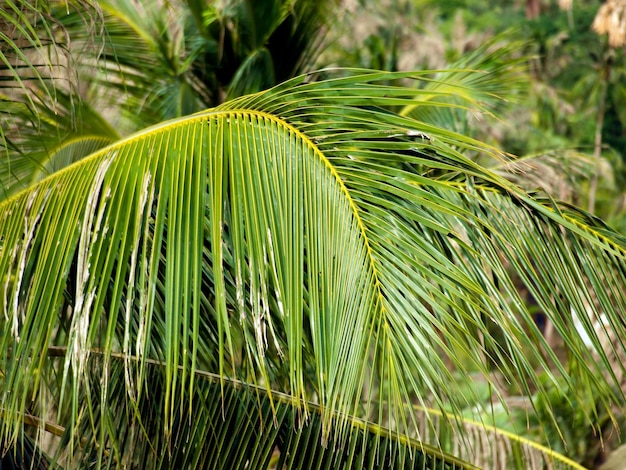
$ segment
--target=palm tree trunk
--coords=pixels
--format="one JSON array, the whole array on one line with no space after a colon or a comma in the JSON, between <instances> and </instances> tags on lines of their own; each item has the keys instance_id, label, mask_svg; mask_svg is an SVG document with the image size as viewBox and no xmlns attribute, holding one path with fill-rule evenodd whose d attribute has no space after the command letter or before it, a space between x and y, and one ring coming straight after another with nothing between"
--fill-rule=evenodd
<instances>
[{"instance_id":1,"label":"palm tree trunk","mask_svg":"<svg viewBox=\"0 0 626 470\"><path fill-rule=\"evenodd\" d=\"M606 97L610 73L611 62L610 57L605 63L603 70L600 77L601 81L600 87L601 87L599 99L598 112L596 120L596 126L594 140L594 147L593 162L597 165L598 163L601 156L602 146L602 133L606 104ZM587 211L593 213L595 209L597 188L599 173L598 167L596 166L590 185L588 205Z\"/></svg>"},{"instance_id":2,"label":"palm tree trunk","mask_svg":"<svg viewBox=\"0 0 626 470\"><path fill-rule=\"evenodd\" d=\"M540 0L527 0L526 3L526 17L529 19L533 19L537 18L540 14Z\"/></svg>"}]
</instances>

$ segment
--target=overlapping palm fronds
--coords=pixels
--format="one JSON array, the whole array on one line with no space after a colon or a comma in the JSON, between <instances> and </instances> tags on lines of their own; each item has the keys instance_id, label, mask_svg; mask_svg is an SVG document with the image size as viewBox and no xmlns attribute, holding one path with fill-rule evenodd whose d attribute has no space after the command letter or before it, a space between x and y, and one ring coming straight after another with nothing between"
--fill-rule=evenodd
<instances>
[{"instance_id":1,"label":"overlapping palm fronds","mask_svg":"<svg viewBox=\"0 0 626 470\"><path fill-rule=\"evenodd\" d=\"M518 101L526 94L529 81L526 71L528 59L523 53L524 42L507 40L507 34L501 34L485 42L475 50L467 53L423 84L423 89L432 93L421 96L416 102L406 106L401 110L402 114L467 135L471 135L481 131L485 135L484 128L489 126L489 121L497 117L499 109L508 101ZM457 106L445 106L452 103Z\"/></svg>"},{"instance_id":2,"label":"overlapping palm fronds","mask_svg":"<svg viewBox=\"0 0 626 470\"><path fill-rule=\"evenodd\" d=\"M87 45L75 40L61 20L53 2L29 2L9 0L0 4L0 18L4 25L0 37L0 153L0 199L4 199L57 168L64 166L85 156L94 150L119 139L120 135L83 96L81 89L86 87L75 64L75 55ZM83 36L89 37L93 35L99 20L98 11L89 1L75 0L63 4L62 17L80 17L80 26Z\"/></svg>"},{"instance_id":3,"label":"overlapping palm fronds","mask_svg":"<svg viewBox=\"0 0 626 470\"><path fill-rule=\"evenodd\" d=\"M449 417L437 410L429 409L422 409L418 407L418 411L424 417L423 424L420 428L420 434L425 441L435 443L448 454L455 455L479 468L486 469L496 468L535 469L546 468L580 470L584 470L584 467L558 453L535 442L516 434L466 418L461 421L464 436L461 440L450 425L450 421L459 418Z\"/></svg>"},{"instance_id":4,"label":"overlapping palm fronds","mask_svg":"<svg viewBox=\"0 0 626 470\"><path fill-rule=\"evenodd\" d=\"M123 136L159 122L214 106L227 98L262 90L302 72L314 61L331 17L330 12L334 0L268 0L260 4L237 0L217 4L192 0L160 1L102 0L40 1L10 0L0 5L0 150L6 156L0 162L0 198L5 198L30 184L32 175L49 174L50 168L85 157L97 145L101 148Z\"/></svg>"},{"instance_id":5,"label":"overlapping palm fronds","mask_svg":"<svg viewBox=\"0 0 626 470\"><path fill-rule=\"evenodd\" d=\"M124 463L135 435L160 436L156 447L143 447L155 469L170 463L157 449L178 449L180 420L186 420L190 435L226 425L201 419L193 398L202 374L217 374L221 398L230 397L231 379L256 386L268 396L258 399L259 409L282 411L278 391L292 398L290 411L298 423L320 423L314 438L305 425L296 438L331 443L336 435L351 446L366 446L354 433L353 417L388 425L396 443L417 435L423 418L413 411L413 403L451 409L457 416L467 399L454 386L450 370L480 370L489 381L489 366L495 364L509 381L528 395L548 393L536 370L544 370L552 384L564 381L572 394L593 394L608 411L623 398L610 377L601 375L609 363L591 318L602 314L618 338L623 337L626 242L607 227L577 209L535 198L462 154L467 149L490 158L490 148L474 140L384 108L411 105L429 90L383 85L401 79L420 79L421 73L389 73L355 70L325 81L308 84L306 76L193 115L157 125L99 151L0 204L0 292L4 307L0 340L3 414L1 434L6 443L18 438L24 413L65 422L67 460ZM512 282L512 275L521 278L562 336L576 367L565 368L549 348ZM587 348L572 323L572 311L579 315L596 353ZM408 465L421 450L402 447L397 462ZM192 446L183 450L191 462L202 458L203 449ZM127 420L119 418L112 403L124 403ZM219 439L215 452L227 452L232 442ZM94 383L93 368L96 355L102 371ZM62 361L49 357L58 347L64 351ZM206 403L222 407L224 417L228 401ZM149 400L152 412L138 406ZM493 324L504 333L496 340ZM312 459L311 468L326 461Z\"/></svg>"}]
</instances>

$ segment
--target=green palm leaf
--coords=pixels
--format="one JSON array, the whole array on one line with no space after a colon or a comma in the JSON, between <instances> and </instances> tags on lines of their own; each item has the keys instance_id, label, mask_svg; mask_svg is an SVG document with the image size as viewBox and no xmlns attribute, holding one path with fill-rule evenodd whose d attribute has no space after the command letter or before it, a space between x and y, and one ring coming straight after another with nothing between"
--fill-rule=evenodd
<instances>
[{"instance_id":1,"label":"green palm leaf","mask_svg":"<svg viewBox=\"0 0 626 470\"><path fill-rule=\"evenodd\" d=\"M450 418L438 410L417 408L424 418L420 427L420 435L423 440L429 443L435 443L448 454L456 455L479 468L513 468L524 469L557 468L583 470L582 466L552 450L520 436L484 423L465 418L461 422L464 436L461 440L450 425ZM428 420L432 421L432 425L428 425Z\"/></svg>"},{"instance_id":2,"label":"green palm leaf","mask_svg":"<svg viewBox=\"0 0 626 470\"><path fill-rule=\"evenodd\" d=\"M497 117L507 102L516 102L525 94L529 79L526 73L528 58L519 53L526 46L523 42L511 40L504 34L500 34L487 41L475 50L465 54L448 67L423 84L424 91L431 91L430 95L426 94L414 103L406 106L401 110L401 114L442 127L455 130L460 133L474 135L478 131L483 133L489 118ZM453 104L457 106L441 106L442 103Z\"/></svg>"},{"instance_id":3,"label":"green palm leaf","mask_svg":"<svg viewBox=\"0 0 626 470\"><path fill-rule=\"evenodd\" d=\"M279 391L291 396L293 412L304 421L319 412L319 441L351 441L354 416L389 426L393 436L417 436L419 418L411 404L450 407L458 417L466 399L452 385L450 365L459 370L477 369L489 377L488 357L525 393L546 393L535 370L547 370L555 383L561 376L575 394L594 393L608 410L623 397L609 387L616 382L599 374L609 360L590 319L604 315L619 339L623 334L626 243L616 233L578 210L535 198L464 156L463 150L480 151L488 158L501 158L479 142L383 109L385 105L407 106L429 91L381 85L391 80L417 78L420 74L352 71L341 77L311 84L303 76L272 89L151 128L95 153L0 204L0 284L4 307L0 338L4 440L16 440L24 413L55 414L67 425L69 455L80 454L79 430L90 425L98 461L109 455L120 465L125 445L119 438L120 419L108 405L119 398L126 403L128 417L146 419L138 404L155 397L163 441L175 445L179 416L192 420L199 373L217 373L224 401L232 378L265 389L269 408L279 420ZM512 274L520 277L558 328L577 366L568 371L558 363L513 286ZM594 348L588 349L570 321L572 311L581 317ZM102 382L94 386L92 371L94 351L102 351ZM48 356L52 346L67 348L62 366ZM124 357L123 373L112 374L116 355ZM505 332L503 341L495 340L491 327L494 323ZM163 363L153 378L149 361Z\"/></svg>"},{"instance_id":4,"label":"green palm leaf","mask_svg":"<svg viewBox=\"0 0 626 470\"><path fill-rule=\"evenodd\" d=\"M260 6L244 0L231 1L218 5L192 0L167 2L163 5L150 1L104 0L98 2L45 0L33 4L24 0L13 0L0 4L0 150L5 157L0 162L0 198L4 199L27 186L35 173L39 177L50 169L79 159L94 150L99 138L101 147L135 131L164 120L191 113L222 102L225 98L261 90L300 73L313 62L323 37L332 0L268 0Z\"/></svg>"},{"instance_id":5,"label":"green palm leaf","mask_svg":"<svg viewBox=\"0 0 626 470\"><path fill-rule=\"evenodd\" d=\"M6 149L6 156L0 162L0 199L4 199L27 187L31 184L119 139L120 135L104 120L100 114L83 101L73 102L72 97L57 89L55 109L50 109L45 101L38 102L32 110L22 103L6 100L5 115L0 118L11 123L10 131L0 143L0 147Z\"/></svg>"},{"instance_id":6,"label":"green palm leaf","mask_svg":"<svg viewBox=\"0 0 626 470\"><path fill-rule=\"evenodd\" d=\"M80 424L83 452L82 460L73 463L80 468L94 464L98 467L119 463L134 468L349 468L393 467L398 468L476 468L429 445L407 438L399 440L395 436L373 424L351 417L349 430L345 433L331 433L325 446L321 445L323 422L319 407L312 403L308 404L310 412L306 418L300 414L292 396L273 391L271 396L264 390L239 381L227 380L214 374L198 373L195 389L175 407L171 437L163 436L162 429L164 424L160 406L166 388L159 364L150 360L145 373L153 390L132 404L127 401L123 390L112 390L106 404L96 403L111 408L112 422L99 423L100 416L95 416L95 430L87 421ZM118 355L105 370L101 358L92 360L90 376L96 378L105 372L114 383L123 388L127 367ZM98 442L97 425L111 429L117 440L105 441L105 452L99 452L91 443ZM91 380L90 399L97 402L101 396L101 381ZM68 445L68 433L61 437L61 446ZM192 420L189 414L190 409L194 410ZM88 412L84 405L80 411Z\"/></svg>"}]
</instances>

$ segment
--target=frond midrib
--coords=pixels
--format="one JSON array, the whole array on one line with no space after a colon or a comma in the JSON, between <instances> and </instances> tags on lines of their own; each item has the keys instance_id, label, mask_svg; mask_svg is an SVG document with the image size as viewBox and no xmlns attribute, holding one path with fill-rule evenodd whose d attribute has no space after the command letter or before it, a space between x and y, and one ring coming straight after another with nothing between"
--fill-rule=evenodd
<instances>
[{"instance_id":1,"label":"frond midrib","mask_svg":"<svg viewBox=\"0 0 626 470\"><path fill-rule=\"evenodd\" d=\"M447 453L432 445L405 434L394 432L389 429L372 422L344 412L333 411L335 417L346 422L351 426L363 431L394 439L399 443L421 451L427 455L436 456L450 463L458 465L462 468L479 470L478 468L452 454ZM225 377L215 373L203 370L195 370L195 375L199 378L214 383L226 382L235 387L251 390L261 394L268 394L268 387L230 377ZM276 401L288 406L303 405L320 414L323 409L321 405L287 393L271 389L271 395ZM53 346L48 349L50 356L63 357L67 354L67 347ZM124 360L129 359L136 362L142 362L142 358L112 352L108 355L115 359ZM144 363L158 367L164 367L166 362L147 358ZM104 351L97 349L91 349L90 353L94 355L104 355ZM56 431L60 430L60 426L50 422ZM181 364L177 368L182 369ZM36 415L31 417L37 419Z\"/></svg>"},{"instance_id":2,"label":"frond midrib","mask_svg":"<svg viewBox=\"0 0 626 470\"><path fill-rule=\"evenodd\" d=\"M337 171L330 161L308 136L293 125L281 118L267 112L245 109L234 109L230 110L210 110L164 122L145 129L105 147L75 163L18 192L0 203L0 210L13 200L32 190L36 185L43 184L50 179L59 178L67 172L72 171L74 167L88 163L98 159L110 152L138 141L146 139L165 130L171 130L182 125L187 125L203 121L215 116L238 116L243 115L254 116L272 121L304 141L305 143L324 164L334 178L347 201L356 223L366 248L367 256L374 280L374 287L378 301L377 305L384 311L384 297L382 291L382 284L371 244L357 205Z\"/></svg>"},{"instance_id":3,"label":"frond midrib","mask_svg":"<svg viewBox=\"0 0 626 470\"><path fill-rule=\"evenodd\" d=\"M464 423L493 433L502 435L511 440L538 450L540 452L551 457L575 470L586 470L584 467L566 456L532 440L499 427L474 420L469 418L456 416L456 415L441 410L414 405L413 409L429 414L434 414L446 419L459 419Z\"/></svg>"}]
</instances>

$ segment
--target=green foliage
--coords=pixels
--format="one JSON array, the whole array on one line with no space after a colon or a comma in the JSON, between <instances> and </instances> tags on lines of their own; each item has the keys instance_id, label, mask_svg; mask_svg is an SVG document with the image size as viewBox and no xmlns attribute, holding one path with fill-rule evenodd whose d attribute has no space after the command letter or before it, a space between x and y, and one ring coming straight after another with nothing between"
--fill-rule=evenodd
<instances>
[{"instance_id":1,"label":"green foliage","mask_svg":"<svg viewBox=\"0 0 626 470\"><path fill-rule=\"evenodd\" d=\"M546 395L537 398L535 402L535 413L528 415L525 421L530 430L529 435L538 441L549 443L554 450L579 462L587 468L594 468L602 461L606 451L605 446L615 444L611 442L611 434L624 432L624 420L622 415L615 416L603 409L594 396L590 395L568 400L553 390ZM542 424L549 415L553 415L556 419L554 424ZM590 415L596 416L593 425L589 424L585 418ZM558 383L558 387L567 388L566 384ZM619 427L616 431L615 424L616 419Z\"/></svg>"},{"instance_id":2,"label":"green foliage","mask_svg":"<svg viewBox=\"0 0 626 470\"><path fill-rule=\"evenodd\" d=\"M548 154L514 161L495 148L503 138L471 121L473 116L510 111L499 100L521 97L525 79L523 41L502 48L499 38L466 55L450 47L443 55L459 60L448 70L392 73L360 69L329 70L292 77L312 63L331 1L234 1L216 5L194 0L163 3L106 0L93 4L43 2L40 10L19 1L17 9L1 7L2 18L14 28L1 39L6 76L2 139L5 154L0 207L0 347L1 441L6 449L29 449L23 421L61 435L50 453L55 464L66 466L143 464L152 469L217 463L226 467L254 466L388 464L399 468L430 465L470 466L428 445L458 453L457 444L485 438L461 418L467 409L495 395L509 417L504 391L494 379L494 368L519 393L536 396L537 415L546 429L564 424L560 407L575 406L594 395L594 407L583 407L582 423L594 425L624 399L617 377L610 352L623 352L626 241L602 221L573 206L524 188L522 164L558 165ZM402 27L381 38L370 36L370 55L355 56L379 67L400 68ZM564 366L534 323L537 310L548 316L578 368ZM494 447L521 468L529 466L529 444L509 436ZM67 51L68 62L47 60L41 65L22 49ZM608 352L592 321L602 316L618 340ZM572 465L539 448L540 461ZM588 78L581 74L571 92L584 94ZM451 11L437 16L452 36ZM582 319L587 340L572 323L572 314ZM402 1L404 14L416 6ZM536 301L531 309L521 291ZM445 428L445 436L430 431Z\"/></svg>"},{"instance_id":3,"label":"green foliage","mask_svg":"<svg viewBox=\"0 0 626 470\"><path fill-rule=\"evenodd\" d=\"M602 2L574 2L571 11L560 10L556 2L542 2L541 14L536 18L527 20L522 3L462 1L455 2L407 1L389 3L364 0L351 17L355 23L346 25L346 31L357 31L339 40L342 49L350 52L335 61L362 66L388 67L391 63L400 70L416 68L441 68L479 51L493 37L500 38L492 44L498 48L507 42L519 42L511 57L526 60L529 73L521 76L516 96L523 99L501 103L495 123L483 114L478 121L468 114L459 113L455 120L456 129L497 145L511 153L526 158L541 154L554 155L563 163L559 173L567 174L570 154L584 154L596 161L597 169L587 173L587 180L563 187L558 196L580 205L590 207L590 199L598 199L593 205L596 213L622 228L624 211L623 197L624 189L623 161L626 157L623 150L624 120L619 116L624 107L624 70L626 57L623 50L609 48L605 38L595 33L590 26ZM601 152L594 151L597 125L601 127ZM358 33L362 23L368 24L369 37ZM596 176L600 181L596 190L591 182ZM605 119L598 123L598 114L604 114Z\"/></svg>"},{"instance_id":4,"label":"green foliage","mask_svg":"<svg viewBox=\"0 0 626 470\"><path fill-rule=\"evenodd\" d=\"M447 470L473 468L465 463L430 446L406 438L401 440L377 426L352 417L340 418L336 420L350 419L350 428L345 432L332 432L324 438L324 413L318 406L308 403L306 414L292 396L253 387L247 384L210 374L198 374L194 389L173 412L171 437L163 435L164 415L160 407L167 387L158 363L150 362L144 374L151 387L151 394L143 394L134 402L129 402L124 395L113 390L103 390L101 380L90 381L89 397L85 396L81 403L98 402L104 394L110 396L103 405L113 409L111 422L99 422L101 418L94 415L95 423L80 422L81 440L86 441L99 439L94 430L110 427L119 430L115 440L105 441L105 448L113 451L86 453L72 464L78 468L116 466L120 463L131 468L215 468L222 469L255 468L386 468ZM112 383L123 384L128 367L120 357L115 357L107 367L101 357L91 361L89 376L96 378L106 373ZM67 434L59 441L62 447L72 446ZM134 426L127 426L126 420L133 422ZM135 364L129 364L135 374Z\"/></svg>"},{"instance_id":5,"label":"green foliage","mask_svg":"<svg viewBox=\"0 0 626 470\"><path fill-rule=\"evenodd\" d=\"M271 396L274 389L322 407L322 438L350 432L345 416L376 416L396 432L412 436L417 418L409 406L414 401L450 407L458 417L466 401L451 384L449 365L464 371L455 349L489 380L486 351L505 376L525 392L547 393L533 369L549 370L556 361L517 294L507 269L512 269L529 288L583 366L575 373L607 408L619 398L598 376L591 354L567 319L571 308L581 309L586 295L580 279L599 289L609 274L614 280L598 306L618 333L622 327L625 244L617 235L573 208L534 198L461 154L458 149L491 151L477 141L405 116L379 110L385 105L407 106L432 93L419 87L385 86L380 83L420 76L416 72L401 74L356 71L343 77L307 84L305 75L268 91L234 100L220 107L153 127L96 153L1 204L3 298L9 299L1 340L6 440L15 436L26 407L24 396L32 396L43 417L51 406L65 424L70 444L84 434L81 424L90 425L94 438L83 445L62 446L75 458L122 448L123 424L108 403L123 391L131 410L144 395L152 397L153 383L146 375L148 360L162 364L161 430L167 442L176 436L176 410L185 409L200 374L206 372L259 385ZM125 359L124 381L107 376L99 403L90 400L90 351L104 351L105 366L117 354ZM51 345L67 350L61 374L48 355ZM574 378L561 367L549 376L570 383ZM494 341L491 322L502 328L502 340ZM598 352L602 348L590 324L587 331ZM138 369L129 369L132 356L140 358ZM60 273L50 283L49 272Z\"/></svg>"},{"instance_id":6,"label":"green foliage","mask_svg":"<svg viewBox=\"0 0 626 470\"><path fill-rule=\"evenodd\" d=\"M33 7L26 2L17 2L17 7L1 6L0 14L11 26L0 44L0 59L8 73L4 82L5 95L0 94L3 106L0 116L0 150L7 156L1 160L0 200L29 185L33 174L47 174L62 161L69 163L89 155L98 141L100 148L125 135L161 121L193 113L237 96L266 89L308 69L317 56L335 0L272 0L259 3L245 0L232 0L219 5L195 0L165 2L118 0L104 0L96 2L61 2L50 0ZM49 55L50 66L33 61L36 54ZM24 53L20 46L29 43Z\"/></svg>"}]
</instances>

